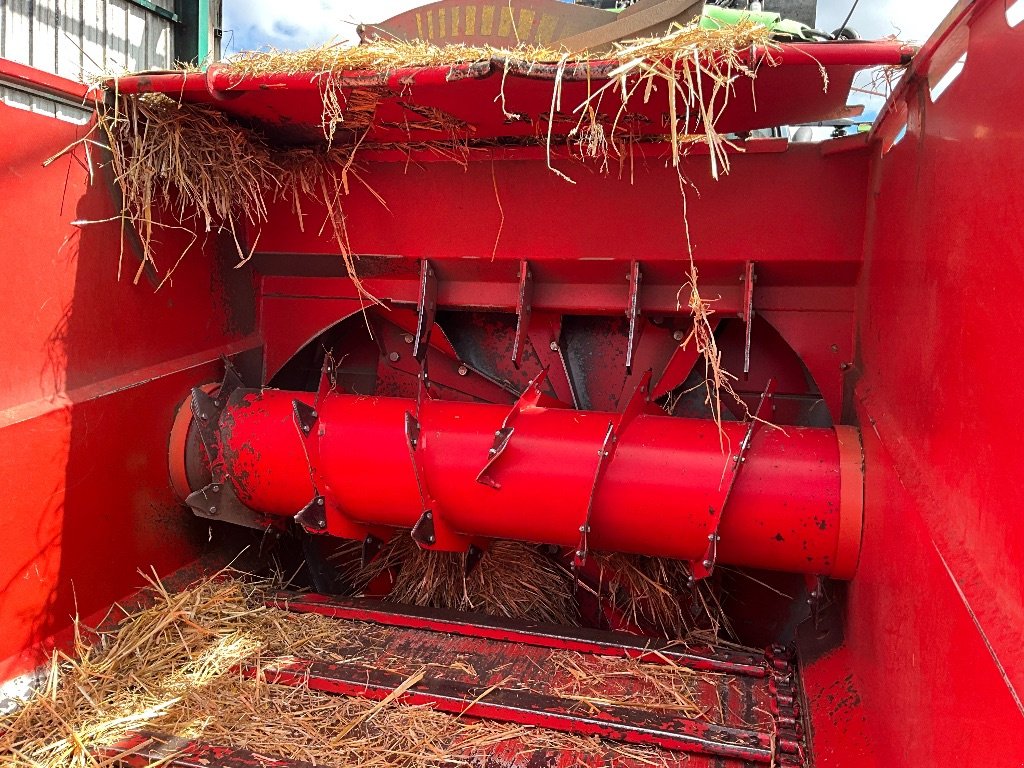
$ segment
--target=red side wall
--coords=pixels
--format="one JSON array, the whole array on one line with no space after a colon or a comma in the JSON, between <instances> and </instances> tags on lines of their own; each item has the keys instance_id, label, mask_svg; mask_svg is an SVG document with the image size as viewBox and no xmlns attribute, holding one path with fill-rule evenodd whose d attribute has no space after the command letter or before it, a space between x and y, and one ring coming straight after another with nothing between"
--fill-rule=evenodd
<instances>
[{"instance_id":1,"label":"red side wall","mask_svg":"<svg viewBox=\"0 0 1024 768\"><path fill-rule=\"evenodd\" d=\"M847 635L881 765L1024 766L1024 516L1020 512L1021 466L1020 344L1024 337L1021 292L1024 284L1024 77L1021 73L1024 27L1008 28L1004 0L978 1L968 20L970 36L966 68L936 103L930 101L927 83L914 83L903 95L910 107L909 134L887 154L874 157L864 277L859 308L859 379L855 392L867 457L866 522L860 572L851 587ZM894 135L902 121L895 116L879 127L879 136ZM944 71L942 50L932 59L933 79ZM927 69L928 50L917 65Z\"/></svg>"},{"instance_id":2,"label":"red side wall","mask_svg":"<svg viewBox=\"0 0 1024 768\"><path fill-rule=\"evenodd\" d=\"M126 277L117 281L119 242L117 223L77 228L70 222L108 218L114 210L107 190L89 187L84 167L68 156L43 169L42 162L88 130L46 114L0 105L0 253L4 262L0 294L0 482L4 495L0 516L3 545L0 561L0 681L32 668L41 660L38 650L22 651L66 629L75 610L87 617L141 585L138 567L169 571L194 558L206 532L187 521L169 493L166 465L168 432L175 408L193 384L219 376L218 355L255 346L244 321L236 323L219 298L224 292L208 246L183 262L173 281L158 293L145 277L137 287L130 283L139 260L129 246L125 252ZM49 82L80 102L81 88L52 77ZM23 75L25 68L0 61L0 75ZM165 245L170 254L183 245L169 236ZM250 289L243 283L233 295Z\"/></svg>"}]
</instances>

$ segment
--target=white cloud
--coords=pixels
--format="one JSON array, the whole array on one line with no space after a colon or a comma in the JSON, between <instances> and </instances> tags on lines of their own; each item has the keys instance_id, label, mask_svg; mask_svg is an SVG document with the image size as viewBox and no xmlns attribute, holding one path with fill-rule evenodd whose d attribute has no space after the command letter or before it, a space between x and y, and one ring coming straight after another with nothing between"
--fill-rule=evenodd
<instances>
[{"instance_id":1,"label":"white cloud","mask_svg":"<svg viewBox=\"0 0 1024 768\"><path fill-rule=\"evenodd\" d=\"M894 34L907 41L923 42L953 7L957 0L860 0L849 24L864 38L879 38ZM830 32L842 23L853 5L853 0L819 0L818 27Z\"/></svg>"},{"instance_id":2,"label":"white cloud","mask_svg":"<svg viewBox=\"0 0 1024 768\"><path fill-rule=\"evenodd\" d=\"M424 0L224 0L225 47L228 52L271 45L282 48L295 49L334 40L356 41L355 26L361 22L377 22L414 7L425 4ZM949 11L956 0L860 0L849 24L865 38L875 38L895 34L906 40L922 42ZM819 0L818 27L829 32L840 25L852 6L853 0Z\"/></svg>"},{"instance_id":3,"label":"white cloud","mask_svg":"<svg viewBox=\"0 0 1024 768\"><path fill-rule=\"evenodd\" d=\"M269 45L286 49L297 49L333 40L357 42L356 27L357 23L382 21L408 9L424 4L425 0L320 0L224 0L223 7L226 53L251 48L259 48Z\"/></svg>"}]
</instances>

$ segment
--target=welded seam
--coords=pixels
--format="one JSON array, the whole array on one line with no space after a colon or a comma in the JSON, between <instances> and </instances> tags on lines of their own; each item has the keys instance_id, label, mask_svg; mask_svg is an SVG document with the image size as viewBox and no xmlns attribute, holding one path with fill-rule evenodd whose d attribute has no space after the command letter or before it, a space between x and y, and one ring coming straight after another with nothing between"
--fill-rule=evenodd
<instances>
[{"instance_id":1,"label":"welded seam","mask_svg":"<svg viewBox=\"0 0 1024 768\"><path fill-rule=\"evenodd\" d=\"M978 618L970 604L967 597L935 542L932 538L931 541L933 547L971 618L999 672L1014 701L1020 713L1024 718L1024 705L1007 672L1000 660L992 644L989 640Z\"/></svg>"}]
</instances>

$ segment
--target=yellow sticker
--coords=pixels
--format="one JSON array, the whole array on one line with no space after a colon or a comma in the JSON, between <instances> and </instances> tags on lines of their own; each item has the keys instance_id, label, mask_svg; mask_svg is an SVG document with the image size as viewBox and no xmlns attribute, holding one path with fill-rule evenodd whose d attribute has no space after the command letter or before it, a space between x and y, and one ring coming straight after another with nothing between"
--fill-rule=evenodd
<instances>
[{"instance_id":1,"label":"yellow sticker","mask_svg":"<svg viewBox=\"0 0 1024 768\"><path fill-rule=\"evenodd\" d=\"M480 34L484 36L488 36L492 34L495 8L493 5L487 5L482 8L482 13Z\"/></svg>"},{"instance_id":2,"label":"yellow sticker","mask_svg":"<svg viewBox=\"0 0 1024 768\"><path fill-rule=\"evenodd\" d=\"M498 37L507 37L512 33L513 25L512 10L508 6L501 8L499 27L497 33Z\"/></svg>"},{"instance_id":3,"label":"yellow sticker","mask_svg":"<svg viewBox=\"0 0 1024 768\"><path fill-rule=\"evenodd\" d=\"M519 17L515 27L515 31L519 42L525 42L531 40L531 33L536 14L535 10L523 8L519 13Z\"/></svg>"},{"instance_id":4,"label":"yellow sticker","mask_svg":"<svg viewBox=\"0 0 1024 768\"><path fill-rule=\"evenodd\" d=\"M550 14L543 14L539 23L536 42L540 45L545 45L551 42L554 38L558 19L554 16Z\"/></svg>"}]
</instances>

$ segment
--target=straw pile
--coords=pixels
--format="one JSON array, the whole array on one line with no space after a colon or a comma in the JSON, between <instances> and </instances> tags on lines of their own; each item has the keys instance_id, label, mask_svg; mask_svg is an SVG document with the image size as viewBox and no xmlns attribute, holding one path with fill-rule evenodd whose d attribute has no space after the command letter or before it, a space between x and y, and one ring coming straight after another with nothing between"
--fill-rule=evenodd
<instances>
[{"instance_id":1,"label":"straw pile","mask_svg":"<svg viewBox=\"0 0 1024 768\"><path fill-rule=\"evenodd\" d=\"M261 755L280 755L324 765L423 766L470 764L474 756L511 739L521 739L523 750L550 749L632 758L653 765L661 764L658 752L501 723L468 721L423 707L373 702L243 679L233 669L240 663L266 664L280 657L322 654L325 648L343 648L345 638L375 631L370 625L288 613L262 606L266 583L250 583L224 574L179 593L170 593L154 581L152 606L136 611L112 630L101 632L93 645L80 638L72 655L55 654L43 687L20 711L0 717L0 751L5 765L81 768L115 763L112 759L97 760L92 753L99 746L116 744L128 731L145 730L248 749ZM650 693L629 704L701 716L714 716L718 713L701 711L689 698L695 674L677 668L608 659L601 662L607 676L639 675ZM578 684L570 682L563 693L597 706L599 698L592 685L603 673L585 670L581 659L563 652L550 662L561 668L578 670Z\"/></svg>"},{"instance_id":2,"label":"straw pile","mask_svg":"<svg viewBox=\"0 0 1024 768\"><path fill-rule=\"evenodd\" d=\"M364 592L370 584L384 578L394 580L385 600L419 606L480 612L519 620L574 625L579 621L575 602L571 574L533 546L521 542L498 541L491 544L476 567L466 573L467 554L431 551L420 548L410 536L398 535L393 538L367 566L353 568L347 575L352 581L357 592Z\"/></svg>"},{"instance_id":3,"label":"straw pile","mask_svg":"<svg viewBox=\"0 0 1024 768\"><path fill-rule=\"evenodd\" d=\"M339 565L341 579L351 584L354 594L376 593L386 587L385 601L428 607L477 612L524 621L576 625L583 623L576 597L579 590L591 591L602 603L643 633L678 640L700 634L704 639L734 636L712 587L705 582L691 584L689 567L684 561L619 553L591 553L597 568L597 583L592 586L578 581L568 568L533 545L509 541L494 541L475 568L466 574L467 554L432 551L419 548L409 536L396 536L367 565L360 564L358 544L345 545L330 559Z\"/></svg>"},{"instance_id":4,"label":"straw pile","mask_svg":"<svg viewBox=\"0 0 1024 768\"><path fill-rule=\"evenodd\" d=\"M620 614L626 621L650 634L660 634L671 639L693 638L697 633L706 638L718 638L720 634L734 636L713 589L705 582L693 583L688 563L678 560L617 553L595 555L600 575L599 593L603 595L610 609Z\"/></svg>"},{"instance_id":5,"label":"straw pile","mask_svg":"<svg viewBox=\"0 0 1024 768\"><path fill-rule=\"evenodd\" d=\"M752 47L771 48L770 31L751 22L717 30L706 30L695 24L679 28L662 37L621 43L609 59L617 63L605 84L595 89L581 105L562 105L561 92L564 73L587 66L588 54L524 46L505 49L457 45L437 46L422 42L381 41L354 47L327 45L297 52L272 51L240 54L225 65L237 75L306 74L321 86L325 144L315 148L277 148L256 130L237 125L217 109L181 104L157 94L127 95L118 93L116 77L108 88L113 96L98 107L98 140L92 133L68 149L83 147L90 169L95 148L110 152L115 181L123 191L122 223L138 229L145 259L135 277L137 282L146 267L154 267L165 283L185 254L178 254L173 263L157 265L154 244L159 228L177 228L192 234L194 242L213 231L228 231L238 244L238 227L244 220L258 227L266 221L268 201L290 199L302 223L301 198L312 199L333 212L319 227L335 237L351 274L357 280L340 203L353 178L362 181L353 159L374 119L380 88L340 89L339 76L352 71L386 72L406 66L451 66L491 59L507 69L540 63L557 64L546 138L551 163L552 122L559 115L576 121L569 140L580 148L581 159L598 157L606 168L609 153L621 152L622 142L631 138L624 120L625 102L637 93L650 100L660 88L672 115L667 130L675 167L695 140L710 146L713 175L728 171L727 143L713 128L736 77L755 77L744 56ZM594 106L613 95L624 105L610 126L599 120ZM700 116L705 133L698 137L686 135L680 128L692 114ZM446 115L434 115L441 137L455 128ZM437 149L446 154L461 151L451 140L440 140ZM335 147L339 127L346 128L347 146ZM240 264L249 257L239 244Z\"/></svg>"},{"instance_id":6,"label":"straw pile","mask_svg":"<svg viewBox=\"0 0 1024 768\"><path fill-rule=\"evenodd\" d=\"M83 147L91 170L93 146L109 152L115 181L122 189L121 225L136 228L143 253L134 281L151 269L162 287L195 243L216 231L233 237L241 267L254 254L269 202L287 199L304 228L303 202L326 210L324 220L311 224L335 239L347 271L366 301L377 301L362 289L342 202L354 179L375 194L354 161L375 118L381 88L342 89L341 76L354 71L383 73L404 67L456 65L488 60L503 68L501 107L513 119L504 98L504 78L511 69L522 71L541 63L556 65L546 129L537 125L537 141L547 146L547 163L552 172L572 183L572 178L552 164L552 144L559 141L576 150L580 161L596 161L601 172L608 172L610 156L623 162L634 139L626 104L634 97L667 99L669 110L666 141L679 177L684 210L687 187L692 185L683 177L680 162L696 142L708 145L713 178L729 171L728 141L714 129L739 77L757 77L747 54L753 49L772 52L771 30L751 22L708 31L696 23L673 29L664 36L623 42L601 60L614 62L603 84L592 89L581 104L563 104L563 80L568 76L590 78L590 54L522 45L507 49L385 40L354 47L327 45L297 52L271 51L239 54L225 65L234 75L308 74L321 90L324 144L316 147L277 148L256 130L241 127L215 109L179 103L160 95L124 96L113 79L112 98L98 107L99 141L91 133L71 147ZM690 254L687 299L679 304L690 309L694 322L693 340L708 365L708 396L720 425L720 390L735 396L707 320L712 308L699 292L687 226L687 244ZM425 116L441 138L423 146L447 158L466 161L469 143L449 116L436 114ZM182 230L193 237L188 246L158 265L160 230ZM621 105L612 119L597 109L607 98ZM257 233L244 249L238 233L245 222ZM572 124L567 136L560 139L553 134L556 121ZM686 133L693 124L701 125L701 136Z\"/></svg>"}]
</instances>

